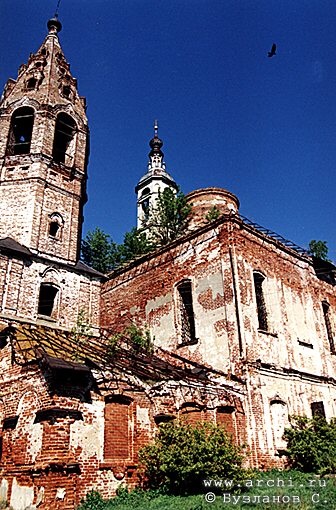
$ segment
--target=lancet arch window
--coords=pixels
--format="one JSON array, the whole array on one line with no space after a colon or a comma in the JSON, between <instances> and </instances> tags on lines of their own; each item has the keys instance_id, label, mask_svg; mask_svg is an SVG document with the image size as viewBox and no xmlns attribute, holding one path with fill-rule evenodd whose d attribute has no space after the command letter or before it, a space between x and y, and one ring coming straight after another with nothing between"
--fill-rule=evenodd
<instances>
[{"instance_id":1,"label":"lancet arch window","mask_svg":"<svg viewBox=\"0 0 336 510\"><path fill-rule=\"evenodd\" d=\"M18 155L29 154L30 150L34 121L34 110L30 107L21 107L14 111L11 120L7 149L7 155Z\"/></svg>"},{"instance_id":2,"label":"lancet arch window","mask_svg":"<svg viewBox=\"0 0 336 510\"><path fill-rule=\"evenodd\" d=\"M73 147L77 125L73 118L69 115L63 112L61 112L57 117L56 121L54 138L53 147L53 158L55 162L67 164L69 166L73 166L74 147Z\"/></svg>"},{"instance_id":3,"label":"lancet arch window","mask_svg":"<svg viewBox=\"0 0 336 510\"><path fill-rule=\"evenodd\" d=\"M258 323L258 328L264 331L268 331L268 324L267 311L264 296L265 277L261 272L253 271L253 277L255 293L256 303L257 307Z\"/></svg>"}]
</instances>

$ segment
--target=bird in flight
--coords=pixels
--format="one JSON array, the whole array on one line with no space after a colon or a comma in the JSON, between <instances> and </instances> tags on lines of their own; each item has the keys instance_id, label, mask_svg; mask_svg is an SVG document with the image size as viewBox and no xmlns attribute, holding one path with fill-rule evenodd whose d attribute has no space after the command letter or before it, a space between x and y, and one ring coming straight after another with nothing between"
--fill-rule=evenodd
<instances>
[{"instance_id":1,"label":"bird in flight","mask_svg":"<svg viewBox=\"0 0 336 510\"><path fill-rule=\"evenodd\" d=\"M272 45L271 51L268 52L268 57L270 58L274 56L275 54L276 56L276 45L274 42Z\"/></svg>"}]
</instances>

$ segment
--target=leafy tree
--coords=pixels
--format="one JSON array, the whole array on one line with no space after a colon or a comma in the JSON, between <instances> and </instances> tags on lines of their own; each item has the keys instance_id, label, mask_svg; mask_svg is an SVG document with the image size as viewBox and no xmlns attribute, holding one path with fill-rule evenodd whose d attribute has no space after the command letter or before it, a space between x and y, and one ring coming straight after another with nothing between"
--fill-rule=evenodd
<instances>
[{"instance_id":1,"label":"leafy tree","mask_svg":"<svg viewBox=\"0 0 336 510\"><path fill-rule=\"evenodd\" d=\"M216 220L220 215L221 213L217 206L215 205L209 210L206 216L206 220L211 223L211 222Z\"/></svg>"},{"instance_id":2,"label":"leafy tree","mask_svg":"<svg viewBox=\"0 0 336 510\"><path fill-rule=\"evenodd\" d=\"M113 269L120 260L120 254L117 245L111 240L110 236L97 227L94 231L89 231L82 242L81 253L82 260L90 266L100 272L105 273Z\"/></svg>"},{"instance_id":3,"label":"leafy tree","mask_svg":"<svg viewBox=\"0 0 336 510\"><path fill-rule=\"evenodd\" d=\"M311 419L296 416L292 418L292 427L285 430L284 437L287 441L287 452L290 466L304 472L310 473L314 472L322 475L328 473L336 473L336 420L332 419L329 424L323 416L317 416Z\"/></svg>"},{"instance_id":4,"label":"leafy tree","mask_svg":"<svg viewBox=\"0 0 336 510\"><path fill-rule=\"evenodd\" d=\"M146 235L142 230L138 230L137 228L133 228L130 232L126 232L123 244L118 246L121 261L127 262L138 256L142 255L151 251L155 248L155 245L148 239Z\"/></svg>"},{"instance_id":5,"label":"leafy tree","mask_svg":"<svg viewBox=\"0 0 336 510\"><path fill-rule=\"evenodd\" d=\"M242 465L243 457L241 453L241 449L233 444L231 438L226 432L224 428L210 423L200 423L195 426L188 424L177 425L173 422L162 424L153 444L146 446L139 451L139 459L144 468L144 475L149 488L163 490L175 494L188 494L200 492L204 479L219 479L226 478L231 480L235 483L243 478L243 472Z\"/></svg>"},{"instance_id":6,"label":"leafy tree","mask_svg":"<svg viewBox=\"0 0 336 510\"><path fill-rule=\"evenodd\" d=\"M136 324L132 323L122 331L113 335L109 339L107 349L107 353L112 356L117 352L120 345L126 341L129 340L128 346L132 351L137 352L143 349L150 353L153 351L153 346L151 338L149 328L144 329L137 326Z\"/></svg>"},{"instance_id":7,"label":"leafy tree","mask_svg":"<svg viewBox=\"0 0 336 510\"><path fill-rule=\"evenodd\" d=\"M325 241L317 240L319 241L313 240L311 240L309 244L309 251L310 255L317 257L323 260L328 261L328 251L327 242Z\"/></svg>"},{"instance_id":8,"label":"leafy tree","mask_svg":"<svg viewBox=\"0 0 336 510\"><path fill-rule=\"evenodd\" d=\"M156 243L160 245L164 245L177 238L183 234L187 227L192 207L192 205L187 203L187 200L184 194L180 190L176 195L171 188L165 188L163 191L159 193L155 206L150 209L145 225L150 238Z\"/></svg>"}]
</instances>

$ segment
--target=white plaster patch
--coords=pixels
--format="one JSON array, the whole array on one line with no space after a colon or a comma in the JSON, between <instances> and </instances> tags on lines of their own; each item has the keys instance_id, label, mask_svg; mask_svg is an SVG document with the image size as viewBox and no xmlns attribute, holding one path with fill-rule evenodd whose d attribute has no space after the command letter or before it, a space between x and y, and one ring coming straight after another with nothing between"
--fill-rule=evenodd
<instances>
[{"instance_id":1,"label":"white plaster patch","mask_svg":"<svg viewBox=\"0 0 336 510\"><path fill-rule=\"evenodd\" d=\"M30 440L28 444L28 453L31 457L32 462L35 462L37 456L41 450L42 446L43 432L43 427L42 423L36 423L31 426L30 431Z\"/></svg>"},{"instance_id":2,"label":"white plaster patch","mask_svg":"<svg viewBox=\"0 0 336 510\"><path fill-rule=\"evenodd\" d=\"M41 486L38 492L36 503L36 507L38 507L42 502L43 504L44 498L45 488L42 486Z\"/></svg>"},{"instance_id":3,"label":"white plaster patch","mask_svg":"<svg viewBox=\"0 0 336 510\"><path fill-rule=\"evenodd\" d=\"M70 428L70 446L74 449L81 448L81 453L78 458L85 460L98 454L101 459L104 443L104 402L94 402L92 405L91 412L94 411L95 421L93 424L88 424L87 422L79 420L73 423Z\"/></svg>"},{"instance_id":4,"label":"white plaster patch","mask_svg":"<svg viewBox=\"0 0 336 510\"><path fill-rule=\"evenodd\" d=\"M2 479L0 487L0 501L7 501L8 495L8 482L6 479Z\"/></svg>"},{"instance_id":5,"label":"white plaster patch","mask_svg":"<svg viewBox=\"0 0 336 510\"><path fill-rule=\"evenodd\" d=\"M34 487L20 486L17 482L16 478L13 479L10 503L14 510L24 510L33 504L34 494Z\"/></svg>"},{"instance_id":6,"label":"white plaster patch","mask_svg":"<svg viewBox=\"0 0 336 510\"><path fill-rule=\"evenodd\" d=\"M197 280L196 284L197 286L197 293L199 294L206 291L206 290L210 289L212 290L213 298L215 299L218 294L222 296L224 295L223 285L222 274L218 272L218 273L208 275L206 278L201 279Z\"/></svg>"},{"instance_id":7,"label":"white plaster patch","mask_svg":"<svg viewBox=\"0 0 336 510\"><path fill-rule=\"evenodd\" d=\"M171 293L167 293L166 295L158 297L152 300L149 300L146 305L146 317L152 311L158 308L160 308L166 304L171 302L172 300L172 295Z\"/></svg>"},{"instance_id":8,"label":"white plaster patch","mask_svg":"<svg viewBox=\"0 0 336 510\"><path fill-rule=\"evenodd\" d=\"M64 488L57 488L56 497L56 499L60 500L64 500L64 499L66 495L66 489Z\"/></svg>"},{"instance_id":9,"label":"white plaster patch","mask_svg":"<svg viewBox=\"0 0 336 510\"><path fill-rule=\"evenodd\" d=\"M149 409L145 408L141 408L140 406L137 406L136 411L136 415L137 421L142 428L150 428Z\"/></svg>"}]
</instances>

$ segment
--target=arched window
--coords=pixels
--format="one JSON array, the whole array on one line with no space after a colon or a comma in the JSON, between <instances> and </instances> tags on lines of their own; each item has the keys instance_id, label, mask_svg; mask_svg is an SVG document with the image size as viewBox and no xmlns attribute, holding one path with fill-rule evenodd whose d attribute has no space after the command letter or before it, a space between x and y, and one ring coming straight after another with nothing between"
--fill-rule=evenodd
<instances>
[{"instance_id":1,"label":"arched window","mask_svg":"<svg viewBox=\"0 0 336 510\"><path fill-rule=\"evenodd\" d=\"M141 197L143 197L150 194L150 188L146 187L143 191L142 190Z\"/></svg>"},{"instance_id":2,"label":"arched window","mask_svg":"<svg viewBox=\"0 0 336 510\"><path fill-rule=\"evenodd\" d=\"M205 419L205 410L196 403L192 402L187 402L182 405L180 413L181 420L185 423L195 424Z\"/></svg>"},{"instance_id":3,"label":"arched window","mask_svg":"<svg viewBox=\"0 0 336 510\"><path fill-rule=\"evenodd\" d=\"M30 152L30 148L32 135L34 120L34 110L29 107L21 107L14 111L12 116L10 129L7 150L7 155L18 155L27 154Z\"/></svg>"},{"instance_id":4,"label":"arched window","mask_svg":"<svg viewBox=\"0 0 336 510\"><path fill-rule=\"evenodd\" d=\"M177 285L177 311L178 315L177 319L180 329L181 343L193 343L197 340L196 338L195 325L193 304L192 289L191 280L184 280Z\"/></svg>"},{"instance_id":5,"label":"arched window","mask_svg":"<svg viewBox=\"0 0 336 510\"><path fill-rule=\"evenodd\" d=\"M50 238L57 239L61 239L61 234L64 223L64 221L62 217L59 213L55 212L56 213L52 213L49 217L49 229L48 233Z\"/></svg>"},{"instance_id":6,"label":"arched window","mask_svg":"<svg viewBox=\"0 0 336 510\"><path fill-rule=\"evenodd\" d=\"M72 117L65 113L60 113L57 117L55 129L53 148L53 158L55 162L62 163L67 163L69 167L73 163L72 158L73 157L70 150L70 145L74 138L76 130L76 123Z\"/></svg>"},{"instance_id":7,"label":"arched window","mask_svg":"<svg viewBox=\"0 0 336 510\"><path fill-rule=\"evenodd\" d=\"M42 283L40 287L39 299L38 306L38 315L41 315L54 318L54 317L57 312L57 297L59 290L54 284L50 283Z\"/></svg>"},{"instance_id":8,"label":"arched window","mask_svg":"<svg viewBox=\"0 0 336 510\"><path fill-rule=\"evenodd\" d=\"M264 297L264 291L263 289L265 277L259 272L254 272L253 275L255 294L257 307L258 321L258 328L264 331L268 331L268 327L267 314L265 302Z\"/></svg>"}]
</instances>

